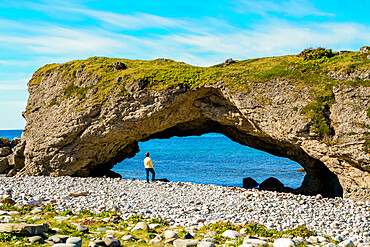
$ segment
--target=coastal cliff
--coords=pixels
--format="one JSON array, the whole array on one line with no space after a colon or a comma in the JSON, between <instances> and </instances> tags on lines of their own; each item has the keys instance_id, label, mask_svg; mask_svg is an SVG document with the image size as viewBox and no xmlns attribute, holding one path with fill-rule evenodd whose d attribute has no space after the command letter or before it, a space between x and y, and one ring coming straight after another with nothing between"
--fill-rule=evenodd
<instances>
[{"instance_id":1,"label":"coastal cliff","mask_svg":"<svg viewBox=\"0 0 370 247\"><path fill-rule=\"evenodd\" d=\"M272 154L289 158L299 163L308 172L298 192L311 195L319 193L328 197L342 196L362 200L370 199L370 104L370 69L369 50L365 47L359 52L349 52L335 53L326 49L305 50L300 55L235 61L230 59L221 64L210 67L197 67L166 59L145 61L97 57L60 64L46 65L35 72L28 84L29 96L26 110L23 114L27 122L20 145L24 148L24 163L15 164L9 175L92 176L103 176L116 164L126 158L133 157L138 151L138 142L156 138L169 138L173 136L199 135L210 132L222 133L234 141Z\"/></svg>"}]
</instances>

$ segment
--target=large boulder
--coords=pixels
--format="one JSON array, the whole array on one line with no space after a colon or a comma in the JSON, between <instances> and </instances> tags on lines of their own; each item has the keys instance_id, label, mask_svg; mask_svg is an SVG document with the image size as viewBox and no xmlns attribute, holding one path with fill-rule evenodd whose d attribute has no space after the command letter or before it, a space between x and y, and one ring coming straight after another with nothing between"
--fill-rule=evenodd
<instances>
[{"instance_id":1,"label":"large boulder","mask_svg":"<svg viewBox=\"0 0 370 247\"><path fill-rule=\"evenodd\" d=\"M245 178L243 178L243 188L254 188L258 186L258 184L253 178L249 177Z\"/></svg>"},{"instance_id":2,"label":"large boulder","mask_svg":"<svg viewBox=\"0 0 370 247\"><path fill-rule=\"evenodd\" d=\"M4 147L0 147L0 157L3 157L9 155L11 153L11 149L10 146L6 146Z\"/></svg>"},{"instance_id":3,"label":"large boulder","mask_svg":"<svg viewBox=\"0 0 370 247\"><path fill-rule=\"evenodd\" d=\"M284 188L284 184L279 181L279 180L273 177L269 177L269 178L263 181L259 186L260 189L267 190L272 190L277 189Z\"/></svg>"},{"instance_id":4,"label":"large boulder","mask_svg":"<svg viewBox=\"0 0 370 247\"><path fill-rule=\"evenodd\" d=\"M9 168L9 162L7 157L0 157L0 173L2 173Z\"/></svg>"},{"instance_id":5,"label":"large boulder","mask_svg":"<svg viewBox=\"0 0 370 247\"><path fill-rule=\"evenodd\" d=\"M10 140L8 138L4 138L0 137L0 147L3 147L10 146Z\"/></svg>"},{"instance_id":6,"label":"large boulder","mask_svg":"<svg viewBox=\"0 0 370 247\"><path fill-rule=\"evenodd\" d=\"M4 224L0 224L0 232L11 233L19 234L24 235L38 235L48 231L49 229L49 225L45 223L41 224L32 224L14 223L2 223Z\"/></svg>"},{"instance_id":7,"label":"large boulder","mask_svg":"<svg viewBox=\"0 0 370 247\"><path fill-rule=\"evenodd\" d=\"M105 245L109 247L117 247L121 246L121 244L120 240L119 240L111 235L109 235L105 237L104 240Z\"/></svg>"}]
</instances>

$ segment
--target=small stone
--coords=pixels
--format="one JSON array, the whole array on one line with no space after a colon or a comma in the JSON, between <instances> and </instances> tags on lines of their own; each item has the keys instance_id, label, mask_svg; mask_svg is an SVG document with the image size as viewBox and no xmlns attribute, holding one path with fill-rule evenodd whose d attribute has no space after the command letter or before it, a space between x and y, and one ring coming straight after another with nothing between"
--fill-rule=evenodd
<instances>
[{"instance_id":1,"label":"small stone","mask_svg":"<svg viewBox=\"0 0 370 247\"><path fill-rule=\"evenodd\" d=\"M94 242L99 246L105 246L105 244L104 240L100 239L94 240Z\"/></svg>"},{"instance_id":2,"label":"small stone","mask_svg":"<svg viewBox=\"0 0 370 247\"><path fill-rule=\"evenodd\" d=\"M96 231L101 232L105 232L108 230L104 228L97 228Z\"/></svg>"},{"instance_id":3,"label":"small stone","mask_svg":"<svg viewBox=\"0 0 370 247\"><path fill-rule=\"evenodd\" d=\"M173 244L173 242L177 239L175 238L170 238L172 239L168 239L163 242L166 244Z\"/></svg>"},{"instance_id":4,"label":"small stone","mask_svg":"<svg viewBox=\"0 0 370 247\"><path fill-rule=\"evenodd\" d=\"M217 232L212 231L208 232L205 236L205 238L212 238L217 236L219 234L215 233Z\"/></svg>"},{"instance_id":5,"label":"small stone","mask_svg":"<svg viewBox=\"0 0 370 247\"><path fill-rule=\"evenodd\" d=\"M55 216L54 219L58 221L63 221L68 220L71 218L68 216Z\"/></svg>"},{"instance_id":6,"label":"small stone","mask_svg":"<svg viewBox=\"0 0 370 247\"><path fill-rule=\"evenodd\" d=\"M150 228L149 227L145 222L138 222L135 226L131 231L139 231L141 230L146 231Z\"/></svg>"},{"instance_id":7,"label":"small stone","mask_svg":"<svg viewBox=\"0 0 370 247\"><path fill-rule=\"evenodd\" d=\"M160 235L156 235L156 237L155 237L151 240L150 240L149 244L153 244L162 242L164 238Z\"/></svg>"},{"instance_id":8,"label":"small stone","mask_svg":"<svg viewBox=\"0 0 370 247\"><path fill-rule=\"evenodd\" d=\"M317 241L320 243L328 242L328 241L325 237L319 236L317 236Z\"/></svg>"},{"instance_id":9,"label":"small stone","mask_svg":"<svg viewBox=\"0 0 370 247\"><path fill-rule=\"evenodd\" d=\"M343 241L343 238L339 235L336 236L332 239L339 242L341 242Z\"/></svg>"},{"instance_id":10,"label":"small stone","mask_svg":"<svg viewBox=\"0 0 370 247\"><path fill-rule=\"evenodd\" d=\"M322 245L325 247L337 247L337 245L333 243L326 243Z\"/></svg>"},{"instance_id":11,"label":"small stone","mask_svg":"<svg viewBox=\"0 0 370 247\"><path fill-rule=\"evenodd\" d=\"M244 237L240 234L240 233L234 230L226 230L222 235L223 237L227 237L232 239L236 239Z\"/></svg>"},{"instance_id":12,"label":"small stone","mask_svg":"<svg viewBox=\"0 0 370 247\"><path fill-rule=\"evenodd\" d=\"M284 238L293 239L293 235L283 234L281 238Z\"/></svg>"},{"instance_id":13,"label":"small stone","mask_svg":"<svg viewBox=\"0 0 370 247\"><path fill-rule=\"evenodd\" d=\"M183 237L183 239L193 239L194 238L192 234L188 233L186 233Z\"/></svg>"},{"instance_id":14,"label":"small stone","mask_svg":"<svg viewBox=\"0 0 370 247\"><path fill-rule=\"evenodd\" d=\"M42 212L42 208L40 207L36 207L38 208L34 208L31 212L33 214L43 213Z\"/></svg>"},{"instance_id":15,"label":"small stone","mask_svg":"<svg viewBox=\"0 0 370 247\"><path fill-rule=\"evenodd\" d=\"M9 223L15 220L14 219L14 218L10 216L4 215L6 216L2 216L0 217L2 221L2 222Z\"/></svg>"},{"instance_id":16,"label":"small stone","mask_svg":"<svg viewBox=\"0 0 370 247\"><path fill-rule=\"evenodd\" d=\"M175 231L171 230L166 230L164 233L165 240L166 239L178 238L178 236Z\"/></svg>"},{"instance_id":17,"label":"small stone","mask_svg":"<svg viewBox=\"0 0 370 247\"><path fill-rule=\"evenodd\" d=\"M20 212L16 211L11 211L7 212L9 215L20 215Z\"/></svg>"},{"instance_id":18,"label":"small stone","mask_svg":"<svg viewBox=\"0 0 370 247\"><path fill-rule=\"evenodd\" d=\"M307 240L309 243L314 244L318 243L318 240L316 236L310 236Z\"/></svg>"},{"instance_id":19,"label":"small stone","mask_svg":"<svg viewBox=\"0 0 370 247\"><path fill-rule=\"evenodd\" d=\"M216 245L212 242L207 241L203 241L199 243L197 247L213 247Z\"/></svg>"},{"instance_id":20,"label":"small stone","mask_svg":"<svg viewBox=\"0 0 370 247\"><path fill-rule=\"evenodd\" d=\"M63 243L60 243L52 245L52 247L79 247L75 244L71 244Z\"/></svg>"},{"instance_id":21,"label":"small stone","mask_svg":"<svg viewBox=\"0 0 370 247\"><path fill-rule=\"evenodd\" d=\"M129 241L133 239L133 236L131 235L124 235L126 236L122 236L122 240L125 241Z\"/></svg>"},{"instance_id":22,"label":"small stone","mask_svg":"<svg viewBox=\"0 0 370 247\"><path fill-rule=\"evenodd\" d=\"M262 246L263 247L267 247L268 245L268 243L259 239L244 238L243 243L243 245L248 244L254 247L258 247Z\"/></svg>"},{"instance_id":23,"label":"small stone","mask_svg":"<svg viewBox=\"0 0 370 247\"><path fill-rule=\"evenodd\" d=\"M217 241L213 238L205 238L201 241L206 242L210 242L214 243Z\"/></svg>"},{"instance_id":24,"label":"small stone","mask_svg":"<svg viewBox=\"0 0 370 247\"><path fill-rule=\"evenodd\" d=\"M65 243L70 236L64 235L60 235L59 234L51 236L47 239L54 242L55 243Z\"/></svg>"},{"instance_id":25,"label":"small stone","mask_svg":"<svg viewBox=\"0 0 370 247\"><path fill-rule=\"evenodd\" d=\"M341 242L337 245L340 247L355 247L355 244L351 241L353 240L345 240Z\"/></svg>"},{"instance_id":26,"label":"small stone","mask_svg":"<svg viewBox=\"0 0 370 247\"><path fill-rule=\"evenodd\" d=\"M107 245L105 246L112 247L117 247L121 246L121 244L119 240L111 235L106 236L104 239L104 243Z\"/></svg>"},{"instance_id":27,"label":"small stone","mask_svg":"<svg viewBox=\"0 0 370 247\"><path fill-rule=\"evenodd\" d=\"M88 247L98 247L100 246L96 243L92 241L90 241Z\"/></svg>"},{"instance_id":28,"label":"small stone","mask_svg":"<svg viewBox=\"0 0 370 247\"><path fill-rule=\"evenodd\" d=\"M48 240L44 240L44 243L50 245L54 245L55 243L55 242Z\"/></svg>"},{"instance_id":29,"label":"small stone","mask_svg":"<svg viewBox=\"0 0 370 247\"><path fill-rule=\"evenodd\" d=\"M174 247L190 247L197 246L199 242L199 240L192 240L182 239L178 239L173 242Z\"/></svg>"},{"instance_id":30,"label":"small stone","mask_svg":"<svg viewBox=\"0 0 370 247\"><path fill-rule=\"evenodd\" d=\"M40 236L33 236L28 238L31 243L38 243L42 244L44 243L44 239Z\"/></svg>"},{"instance_id":31,"label":"small stone","mask_svg":"<svg viewBox=\"0 0 370 247\"><path fill-rule=\"evenodd\" d=\"M87 233L89 232L89 228L86 227L81 225L79 225L76 227L76 231L80 232Z\"/></svg>"},{"instance_id":32,"label":"small stone","mask_svg":"<svg viewBox=\"0 0 370 247\"><path fill-rule=\"evenodd\" d=\"M370 247L370 242L366 243L359 243L357 247Z\"/></svg>"},{"instance_id":33,"label":"small stone","mask_svg":"<svg viewBox=\"0 0 370 247\"><path fill-rule=\"evenodd\" d=\"M160 229L163 227L159 224L149 224L149 229Z\"/></svg>"},{"instance_id":34,"label":"small stone","mask_svg":"<svg viewBox=\"0 0 370 247\"><path fill-rule=\"evenodd\" d=\"M274 247L296 247L296 245L294 241L292 239L288 238L279 238L281 239L276 239L273 244Z\"/></svg>"},{"instance_id":35,"label":"small stone","mask_svg":"<svg viewBox=\"0 0 370 247\"><path fill-rule=\"evenodd\" d=\"M78 237L69 237L66 241L67 244L73 244L77 246L77 247L81 247L82 243L82 238Z\"/></svg>"}]
</instances>

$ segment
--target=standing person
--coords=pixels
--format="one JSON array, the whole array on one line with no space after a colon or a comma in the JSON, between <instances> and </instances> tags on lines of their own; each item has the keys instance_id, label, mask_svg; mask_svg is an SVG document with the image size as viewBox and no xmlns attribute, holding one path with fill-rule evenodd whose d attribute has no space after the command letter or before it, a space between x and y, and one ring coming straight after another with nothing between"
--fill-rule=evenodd
<instances>
[{"instance_id":1,"label":"standing person","mask_svg":"<svg viewBox=\"0 0 370 247\"><path fill-rule=\"evenodd\" d=\"M147 157L144 160L144 165L146 172L146 179L149 184L149 172L152 173L152 181L156 180L155 179L155 172L153 168L153 165L152 160L149 156L149 155L148 151L145 155Z\"/></svg>"}]
</instances>

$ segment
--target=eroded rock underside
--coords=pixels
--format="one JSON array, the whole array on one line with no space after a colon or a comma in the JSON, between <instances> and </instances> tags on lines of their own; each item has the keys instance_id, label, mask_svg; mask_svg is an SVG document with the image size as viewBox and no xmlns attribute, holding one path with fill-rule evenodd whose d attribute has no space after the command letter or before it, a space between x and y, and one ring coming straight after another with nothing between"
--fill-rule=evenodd
<instances>
[{"instance_id":1,"label":"eroded rock underside","mask_svg":"<svg viewBox=\"0 0 370 247\"><path fill-rule=\"evenodd\" d=\"M130 87L127 94L111 93L100 103L96 105L94 88L87 90L85 99L81 99L77 96L66 97L57 104L53 104L52 100L65 94L64 88L70 85L71 79L61 79L57 70L43 77L39 85L31 85L32 79L29 84L29 96L27 110L24 114L27 123L22 136L22 144L24 148L25 162L15 166L10 174L64 176L102 176L123 159L132 157L139 151L137 142L157 138L169 138L173 136L199 135L210 132L218 132L243 145L262 150L274 155L286 157L298 162L307 173L301 187L296 191L306 194L321 194L328 197L341 196L364 200L370 199L370 155L363 150L367 131L366 126L370 126L367 110L370 106L370 89L362 86L353 87L349 86L333 87L335 102L325 112L331 130L330 143L310 132L310 120L300 111L312 101L309 87L300 88L291 81L275 79L262 83L247 82L250 90L244 93L229 89L223 82L191 88L181 86L171 87L159 92L138 84ZM86 77L82 70L72 82L76 85L85 84Z\"/></svg>"}]
</instances>

